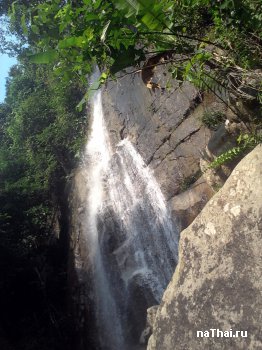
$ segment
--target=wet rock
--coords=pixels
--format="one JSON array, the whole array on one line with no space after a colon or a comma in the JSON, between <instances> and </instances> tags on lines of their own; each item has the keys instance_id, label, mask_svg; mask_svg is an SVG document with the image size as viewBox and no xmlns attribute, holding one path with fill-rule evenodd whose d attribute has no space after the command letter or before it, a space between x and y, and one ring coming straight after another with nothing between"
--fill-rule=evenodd
<instances>
[{"instance_id":1,"label":"wet rock","mask_svg":"<svg viewBox=\"0 0 262 350\"><path fill-rule=\"evenodd\" d=\"M179 226L180 230L182 230L189 226L206 204L213 195L214 191L208 182L206 181L204 176L201 176L189 189L173 197L169 202L173 216L177 218L177 223Z\"/></svg>"},{"instance_id":2,"label":"wet rock","mask_svg":"<svg viewBox=\"0 0 262 350\"><path fill-rule=\"evenodd\" d=\"M200 159L200 167L203 174L203 178L205 181L209 186L211 188L215 191L222 187L226 179L226 177L222 170L220 169L214 169L209 167L211 162L204 159Z\"/></svg>"},{"instance_id":3,"label":"wet rock","mask_svg":"<svg viewBox=\"0 0 262 350\"><path fill-rule=\"evenodd\" d=\"M226 128L224 124L220 126L220 127L212 136L209 141L207 147L209 154L214 157L219 155L230 149L235 146L236 146L236 138L235 136L230 134Z\"/></svg>"},{"instance_id":4,"label":"wet rock","mask_svg":"<svg viewBox=\"0 0 262 350\"><path fill-rule=\"evenodd\" d=\"M180 192L180 188L185 178L191 176L199 170L199 159L211 136L211 131L201 123L202 114L210 109L224 111L224 106L208 94L201 98L196 89L189 83L184 83L181 87L173 80L171 90L158 91L154 93L145 87L139 75L131 76L129 75L107 86L103 96L103 101L106 122L110 131L110 139L114 146L122 139L126 137L133 143L147 164L153 169L162 191L168 200Z\"/></svg>"},{"instance_id":5,"label":"wet rock","mask_svg":"<svg viewBox=\"0 0 262 350\"><path fill-rule=\"evenodd\" d=\"M153 334L149 340L147 350L193 350L197 349L210 350L247 349L258 350L262 348L261 329L262 318L261 311L262 304L261 295L262 258L261 253L262 222L261 218L262 212L262 147L258 146L238 164L223 187L207 204L200 214L187 229L182 232L179 251L179 263L175 273L165 293L158 311L154 325ZM223 331L247 331L247 337L221 337L197 338L197 331L216 329Z\"/></svg>"}]
</instances>

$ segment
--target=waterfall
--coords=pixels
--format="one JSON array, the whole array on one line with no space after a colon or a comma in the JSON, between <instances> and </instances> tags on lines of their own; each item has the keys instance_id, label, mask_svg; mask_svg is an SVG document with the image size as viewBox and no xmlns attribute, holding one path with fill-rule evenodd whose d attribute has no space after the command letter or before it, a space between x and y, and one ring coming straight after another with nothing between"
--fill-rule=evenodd
<instances>
[{"instance_id":1,"label":"waterfall","mask_svg":"<svg viewBox=\"0 0 262 350\"><path fill-rule=\"evenodd\" d=\"M102 105L102 91L97 91L93 98L92 105L93 119L90 133L82 161L82 167L85 173L87 192L85 206L84 230L89 262L92 267L93 300L95 305L96 327L99 336L100 350L130 350L134 344L138 343L139 333L145 322L146 308L160 302L163 292L171 278L176 264L178 234L175 226L171 219L164 197L152 172L135 149L131 142L127 139L122 140L113 152L105 124Z\"/></svg>"}]
</instances>

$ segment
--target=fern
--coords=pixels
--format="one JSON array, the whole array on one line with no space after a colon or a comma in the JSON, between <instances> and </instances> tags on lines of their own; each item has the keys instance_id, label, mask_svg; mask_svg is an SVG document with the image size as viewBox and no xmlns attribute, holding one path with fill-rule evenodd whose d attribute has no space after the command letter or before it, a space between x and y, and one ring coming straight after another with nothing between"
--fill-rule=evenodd
<instances>
[{"instance_id":1,"label":"fern","mask_svg":"<svg viewBox=\"0 0 262 350\"><path fill-rule=\"evenodd\" d=\"M242 134L237 138L238 146L234 147L218 156L214 161L210 163L209 168L213 168L214 169L236 158L247 150L252 149L257 145L262 142L262 135L248 134L246 134L242 135Z\"/></svg>"}]
</instances>

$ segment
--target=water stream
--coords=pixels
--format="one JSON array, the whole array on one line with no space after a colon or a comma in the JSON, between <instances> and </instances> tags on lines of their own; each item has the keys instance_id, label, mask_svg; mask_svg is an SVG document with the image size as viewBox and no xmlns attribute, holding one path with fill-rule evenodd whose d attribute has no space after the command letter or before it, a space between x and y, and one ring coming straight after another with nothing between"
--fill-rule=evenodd
<instances>
[{"instance_id":1,"label":"water stream","mask_svg":"<svg viewBox=\"0 0 262 350\"><path fill-rule=\"evenodd\" d=\"M92 126L82 163L82 167L86 169L86 183L87 189L85 225L85 232L92 272L93 291L96 314L96 327L99 338L100 350L128 350L138 343L140 333L145 322L146 308L159 302L166 287L174 271L177 258L177 247L178 235L177 230L170 216L164 197L152 172L145 164L142 158L128 139L122 140L113 151L105 124L102 105L102 94L99 90L93 98L92 106L93 116Z\"/></svg>"}]
</instances>

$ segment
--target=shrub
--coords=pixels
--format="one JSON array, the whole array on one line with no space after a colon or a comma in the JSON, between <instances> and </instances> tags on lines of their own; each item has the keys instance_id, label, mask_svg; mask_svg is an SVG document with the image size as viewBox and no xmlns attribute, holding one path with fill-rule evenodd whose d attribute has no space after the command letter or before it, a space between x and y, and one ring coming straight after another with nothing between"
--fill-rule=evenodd
<instances>
[{"instance_id":1,"label":"shrub","mask_svg":"<svg viewBox=\"0 0 262 350\"><path fill-rule=\"evenodd\" d=\"M217 129L222 122L227 119L226 118L225 116L222 112L218 111L208 111L204 113L201 119L202 123L207 127L212 130L217 130Z\"/></svg>"}]
</instances>

